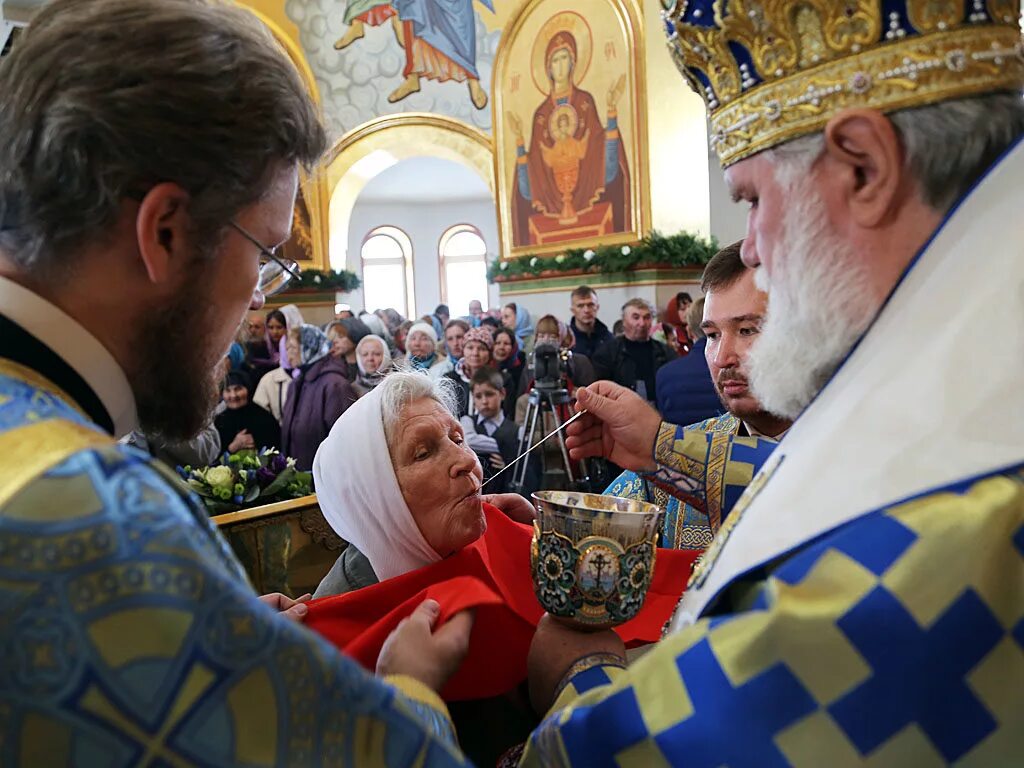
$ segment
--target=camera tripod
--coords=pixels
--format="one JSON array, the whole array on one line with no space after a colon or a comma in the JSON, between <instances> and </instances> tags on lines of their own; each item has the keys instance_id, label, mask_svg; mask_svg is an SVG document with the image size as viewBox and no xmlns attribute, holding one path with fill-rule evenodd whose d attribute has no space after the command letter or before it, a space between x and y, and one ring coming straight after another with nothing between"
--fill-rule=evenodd
<instances>
[{"instance_id":1,"label":"camera tripod","mask_svg":"<svg viewBox=\"0 0 1024 768\"><path fill-rule=\"evenodd\" d=\"M572 400L568 390L564 388L535 387L529 394L528 404L524 420L524 430L520 440L518 454L525 452L544 434L544 413L550 413L555 427L559 430L556 438L568 484L567 490L586 491L589 481L585 469L580 472L581 463L571 461L565 441L565 435L561 428L564 422L568 419ZM518 493L523 493L526 481L529 460L523 460L515 468L511 485L511 490ZM542 451L541 456L543 470L547 471L546 462Z\"/></svg>"}]
</instances>

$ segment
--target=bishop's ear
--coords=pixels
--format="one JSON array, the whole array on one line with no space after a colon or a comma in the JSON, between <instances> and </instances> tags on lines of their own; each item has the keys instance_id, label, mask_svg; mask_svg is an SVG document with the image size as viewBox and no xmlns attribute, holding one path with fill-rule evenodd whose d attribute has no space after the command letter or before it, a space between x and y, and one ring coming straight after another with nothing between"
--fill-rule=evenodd
<instances>
[{"instance_id":1,"label":"bishop's ear","mask_svg":"<svg viewBox=\"0 0 1024 768\"><path fill-rule=\"evenodd\" d=\"M825 129L827 171L829 178L838 185L849 215L854 223L863 228L875 228L883 225L897 213L906 195L912 192L913 188L904 166L905 152L901 141L892 122L878 111L865 109L845 110L830 120Z\"/></svg>"},{"instance_id":2,"label":"bishop's ear","mask_svg":"<svg viewBox=\"0 0 1024 768\"><path fill-rule=\"evenodd\" d=\"M136 219L136 235L142 265L152 283L163 283L172 278L176 271L191 261L189 230L191 221L188 209L189 195L182 187L172 183L162 183L153 187L142 199Z\"/></svg>"}]
</instances>

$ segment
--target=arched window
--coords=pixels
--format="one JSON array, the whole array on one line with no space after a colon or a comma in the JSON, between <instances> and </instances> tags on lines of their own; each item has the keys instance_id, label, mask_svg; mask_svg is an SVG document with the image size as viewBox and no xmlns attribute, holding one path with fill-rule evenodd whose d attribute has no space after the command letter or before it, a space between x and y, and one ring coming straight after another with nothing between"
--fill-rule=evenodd
<instances>
[{"instance_id":1,"label":"arched window","mask_svg":"<svg viewBox=\"0 0 1024 768\"><path fill-rule=\"evenodd\" d=\"M450 307L452 317L469 315L469 301L478 300L487 308L488 285L486 275L486 244L477 228L467 224L460 224L450 228L442 235L439 246L442 300Z\"/></svg>"},{"instance_id":2,"label":"arched window","mask_svg":"<svg viewBox=\"0 0 1024 768\"><path fill-rule=\"evenodd\" d=\"M364 240L361 250L363 288L365 309L370 312L380 309L393 308L410 317L414 315L413 275L412 262L412 242L406 233L394 226L380 226L371 231Z\"/></svg>"}]
</instances>

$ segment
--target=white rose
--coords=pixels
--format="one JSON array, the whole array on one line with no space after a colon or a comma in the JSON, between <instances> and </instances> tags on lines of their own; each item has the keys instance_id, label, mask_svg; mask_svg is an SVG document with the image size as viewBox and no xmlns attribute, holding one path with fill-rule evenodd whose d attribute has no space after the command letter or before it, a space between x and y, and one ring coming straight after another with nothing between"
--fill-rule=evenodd
<instances>
[{"instance_id":1,"label":"white rose","mask_svg":"<svg viewBox=\"0 0 1024 768\"><path fill-rule=\"evenodd\" d=\"M313 277L313 281L315 284L319 284L322 282L322 278L318 275L317 275Z\"/></svg>"},{"instance_id":2,"label":"white rose","mask_svg":"<svg viewBox=\"0 0 1024 768\"><path fill-rule=\"evenodd\" d=\"M631 253L631 247L627 245L621 248L621 251L622 255L627 256Z\"/></svg>"},{"instance_id":3,"label":"white rose","mask_svg":"<svg viewBox=\"0 0 1024 768\"><path fill-rule=\"evenodd\" d=\"M589 261L593 259L596 255L595 251L588 249L583 255L586 260Z\"/></svg>"},{"instance_id":4,"label":"white rose","mask_svg":"<svg viewBox=\"0 0 1024 768\"><path fill-rule=\"evenodd\" d=\"M538 262L538 258L534 257L533 259L532 257L529 263L531 267L536 267L536 266Z\"/></svg>"},{"instance_id":5,"label":"white rose","mask_svg":"<svg viewBox=\"0 0 1024 768\"><path fill-rule=\"evenodd\" d=\"M565 259L565 255L560 255L556 257L555 261L559 264L564 263Z\"/></svg>"},{"instance_id":6,"label":"white rose","mask_svg":"<svg viewBox=\"0 0 1024 768\"><path fill-rule=\"evenodd\" d=\"M502 262L500 265L500 270L502 271L506 271L510 265L506 262Z\"/></svg>"},{"instance_id":7,"label":"white rose","mask_svg":"<svg viewBox=\"0 0 1024 768\"><path fill-rule=\"evenodd\" d=\"M205 474L205 480L212 488L220 488L233 489L235 483L232 469L226 466L220 465L209 468Z\"/></svg>"}]
</instances>

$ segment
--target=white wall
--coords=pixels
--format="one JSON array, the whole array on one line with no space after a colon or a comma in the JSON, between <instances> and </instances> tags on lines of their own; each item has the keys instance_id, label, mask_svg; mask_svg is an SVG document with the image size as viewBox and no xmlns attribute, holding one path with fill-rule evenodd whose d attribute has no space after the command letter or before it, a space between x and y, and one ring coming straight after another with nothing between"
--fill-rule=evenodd
<instances>
[{"instance_id":1,"label":"white wall","mask_svg":"<svg viewBox=\"0 0 1024 768\"><path fill-rule=\"evenodd\" d=\"M388 225L400 228L409 236L413 244L414 287L417 316L430 313L441 302L440 269L438 249L441 236L450 227L457 224L471 224L481 231L489 254L497 254L499 246L496 213L493 201L486 200L454 201L434 204L428 203L389 203L368 201L360 199L356 203L351 216L348 247L345 268L362 275L360 249L366 234L378 226ZM360 289L344 296L344 301L357 309L364 308L363 293ZM489 297L479 297L486 305L499 306L499 293L496 286L490 286Z\"/></svg>"},{"instance_id":2,"label":"white wall","mask_svg":"<svg viewBox=\"0 0 1024 768\"><path fill-rule=\"evenodd\" d=\"M747 204L733 202L725 182L724 175L716 155L710 154L708 160L709 170L711 230L712 234L723 247L744 237L746 233Z\"/></svg>"}]
</instances>

